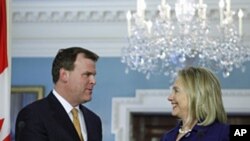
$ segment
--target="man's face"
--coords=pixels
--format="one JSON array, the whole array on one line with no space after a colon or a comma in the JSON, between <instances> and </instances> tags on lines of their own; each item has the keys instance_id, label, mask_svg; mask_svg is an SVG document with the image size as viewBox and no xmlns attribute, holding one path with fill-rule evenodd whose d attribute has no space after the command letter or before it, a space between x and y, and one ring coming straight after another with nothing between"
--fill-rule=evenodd
<instances>
[{"instance_id":1,"label":"man's face","mask_svg":"<svg viewBox=\"0 0 250 141\"><path fill-rule=\"evenodd\" d=\"M71 99L73 103L78 104L84 103L89 101L92 99L92 95L94 86L96 83L95 77L96 73L96 69L95 62L90 59L85 58L83 54L78 54L77 58L74 64L75 65L74 70L70 71L69 70L68 84L70 99Z\"/></svg>"}]
</instances>

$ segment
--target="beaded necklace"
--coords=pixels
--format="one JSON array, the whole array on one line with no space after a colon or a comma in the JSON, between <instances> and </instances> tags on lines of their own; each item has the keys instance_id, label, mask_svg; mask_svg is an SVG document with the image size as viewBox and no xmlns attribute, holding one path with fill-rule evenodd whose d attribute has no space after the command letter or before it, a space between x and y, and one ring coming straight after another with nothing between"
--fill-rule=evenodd
<instances>
[{"instance_id":1,"label":"beaded necklace","mask_svg":"<svg viewBox=\"0 0 250 141\"><path fill-rule=\"evenodd\" d=\"M184 134L185 134L191 131L191 129L185 130L181 130L183 129L179 128L179 133Z\"/></svg>"}]
</instances>

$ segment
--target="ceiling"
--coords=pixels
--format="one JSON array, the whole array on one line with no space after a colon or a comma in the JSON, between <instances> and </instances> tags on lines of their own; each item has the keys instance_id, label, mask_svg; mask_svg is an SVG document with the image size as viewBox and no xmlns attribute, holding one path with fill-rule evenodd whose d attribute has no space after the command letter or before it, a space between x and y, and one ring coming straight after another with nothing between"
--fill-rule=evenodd
<instances>
[{"instance_id":1,"label":"ceiling","mask_svg":"<svg viewBox=\"0 0 250 141\"><path fill-rule=\"evenodd\" d=\"M136 0L125 0L127 1L119 0L12 0L11 4L12 25L11 29L12 49L12 55L15 57L53 57L59 48L64 48L70 46L82 46L90 49L105 57L119 57L121 48L127 45L126 38L127 34L126 13L129 10L135 11L136 7ZM250 27L248 26L250 21L250 0L231 0L233 10L243 9L245 15L243 21L244 34L246 41L250 39ZM217 24L219 20L218 0L204 0L208 5L207 16L212 19ZM153 17L157 12L157 5L160 4L160 0L145 0L147 3L147 18ZM175 0L167 0L173 7ZM175 14L173 10L171 14Z\"/></svg>"}]
</instances>

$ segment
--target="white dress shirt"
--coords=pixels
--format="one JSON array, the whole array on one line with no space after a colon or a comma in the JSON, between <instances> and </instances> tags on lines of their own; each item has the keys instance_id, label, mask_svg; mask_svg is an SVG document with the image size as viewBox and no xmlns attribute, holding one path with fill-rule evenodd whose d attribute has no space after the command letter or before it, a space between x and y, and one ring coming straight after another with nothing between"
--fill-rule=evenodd
<instances>
[{"instance_id":1,"label":"white dress shirt","mask_svg":"<svg viewBox=\"0 0 250 141\"><path fill-rule=\"evenodd\" d=\"M62 96L57 93L55 89L53 89L53 93L54 95L59 101L63 106L65 110L69 116L72 122L73 122L73 116L71 112L71 111L74 107L72 107L70 103L63 98ZM83 113L81 111L79 108L79 106L78 106L76 107L75 107L78 111L78 115L80 122L81 130L84 140L85 141L87 141L87 133L86 126Z\"/></svg>"}]
</instances>

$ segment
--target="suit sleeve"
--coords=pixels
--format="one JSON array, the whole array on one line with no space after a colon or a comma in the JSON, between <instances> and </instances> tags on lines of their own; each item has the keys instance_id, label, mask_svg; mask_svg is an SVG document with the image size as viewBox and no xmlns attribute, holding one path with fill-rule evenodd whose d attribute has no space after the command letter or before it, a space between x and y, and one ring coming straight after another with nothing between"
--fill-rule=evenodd
<instances>
[{"instance_id":1,"label":"suit sleeve","mask_svg":"<svg viewBox=\"0 0 250 141\"><path fill-rule=\"evenodd\" d=\"M18 117L17 115L15 134L15 140L18 141L48 141L48 136L46 135L47 133L45 132L46 130L41 120L41 117L39 117L39 113L37 113L33 110L32 110L28 107L25 108L19 112Z\"/></svg>"}]
</instances>

